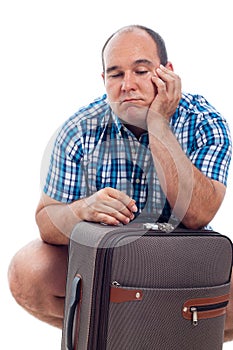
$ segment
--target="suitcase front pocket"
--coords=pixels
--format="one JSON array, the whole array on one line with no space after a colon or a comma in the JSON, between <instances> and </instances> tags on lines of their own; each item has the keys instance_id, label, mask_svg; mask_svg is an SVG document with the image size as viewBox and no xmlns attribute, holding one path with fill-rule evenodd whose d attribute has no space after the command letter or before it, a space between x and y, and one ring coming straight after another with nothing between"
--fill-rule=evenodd
<instances>
[{"instance_id":1,"label":"suitcase front pocket","mask_svg":"<svg viewBox=\"0 0 233 350\"><path fill-rule=\"evenodd\" d=\"M190 320L191 320L193 325L197 327L199 319L206 319L220 316L225 315L227 306L229 301L229 294L225 295L211 298L207 298L193 299L189 300L184 303L182 314L185 319Z\"/></svg>"},{"instance_id":2,"label":"suitcase front pocket","mask_svg":"<svg viewBox=\"0 0 233 350\"><path fill-rule=\"evenodd\" d=\"M192 349L205 350L218 350L222 349L222 344L227 298L229 291L229 284L207 288L174 288L170 289L156 288L147 288L125 287L113 282L110 292L109 317L107 343L106 350L142 350L146 349L165 350L169 349L178 350L188 350ZM190 310L193 307L200 308L197 311L197 316L198 327L194 327L196 313Z\"/></svg>"}]
</instances>

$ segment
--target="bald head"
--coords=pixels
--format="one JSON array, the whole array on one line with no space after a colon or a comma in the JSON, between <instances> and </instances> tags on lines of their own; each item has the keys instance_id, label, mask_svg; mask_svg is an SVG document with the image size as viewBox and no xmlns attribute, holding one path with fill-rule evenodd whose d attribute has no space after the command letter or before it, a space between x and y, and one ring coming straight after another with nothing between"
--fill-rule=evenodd
<instances>
[{"instance_id":1,"label":"bald head","mask_svg":"<svg viewBox=\"0 0 233 350\"><path fill-rule=\"evenodd\" d=\"M157 53L160 59L161 63L165 66L167 63L168 58L167 56L167 52L164 40L163 39L158 33L149 28L139 25L130 25L125 27L121 28L110 36L105 43L102 50L102 56L103 72L105 72L105 65L104 54L107 47L109 43L110 43L112 39L122 34L123 33L137 31L141 31L149 35L153 40L155 44L157 49Z\"/></svg>"}]
</instances>

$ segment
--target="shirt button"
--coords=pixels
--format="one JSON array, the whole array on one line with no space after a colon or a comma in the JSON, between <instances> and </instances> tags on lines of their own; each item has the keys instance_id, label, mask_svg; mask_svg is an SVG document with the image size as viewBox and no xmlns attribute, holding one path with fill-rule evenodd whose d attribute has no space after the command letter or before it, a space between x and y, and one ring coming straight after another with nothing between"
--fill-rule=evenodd
<instances>
[{"instance_id":1,"label":"shirt button","mask_svg":"<svg viewBox=\"0 0 233 350\"><path fill-rule=\"evenodd\" d=\"M140 179L138 178L134 181L138 184L140 183Z\"/></svg>"}]
</instances>

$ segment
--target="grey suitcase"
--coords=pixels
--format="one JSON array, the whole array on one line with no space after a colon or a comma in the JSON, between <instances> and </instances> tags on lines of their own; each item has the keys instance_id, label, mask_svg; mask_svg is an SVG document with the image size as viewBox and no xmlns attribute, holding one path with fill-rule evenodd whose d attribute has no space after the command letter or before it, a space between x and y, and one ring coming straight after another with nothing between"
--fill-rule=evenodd
<instances>
[{"instance_id":1,"label":"grey suitcase","mask_svg":"<svg viewBox=\"0 0 233 350\"><path fill-rule=\"evenodd\" d=\"M167 224L146 224L134 223L124 226L115 227L83 222L75 227L70 241L65 313L62 341L62 350L217 350L222 349L226 307L228 303L232 262L232 245L229 238L213 231L201 230L194 231L178 228L174 230Z\"/></svg>"}]
</instances>

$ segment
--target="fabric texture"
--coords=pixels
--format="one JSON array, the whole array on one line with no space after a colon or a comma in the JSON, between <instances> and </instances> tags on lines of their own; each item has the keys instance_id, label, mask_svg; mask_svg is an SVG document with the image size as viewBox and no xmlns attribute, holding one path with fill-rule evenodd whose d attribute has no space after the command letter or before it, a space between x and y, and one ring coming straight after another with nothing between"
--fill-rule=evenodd
<instances>
[{"instance_id":1,"label":"fabric texture","mask_svg":"<svg viewBox=\"0 0 233 350\"><path fill-rule=\"evenodd\" d=\"M82 108L64 123L60 130L56 139L44 190L46 194L54 199L65 203L69 203L92 194L104 187L113 187L126 193L131 197L135 199L140 213L144 210L149 213L156 213L160 215L164 209L167 216L170 209L159 183L149 147L148 133L142 134L139 140L122 124L120 120L112 111L107 101L107 96L103 95L87 106ZM229 129L226 121L203 96L184 93L178 107L170 122L170 127L187 156L196 167L205 175L226 185L231 155L231 141Z\"/></svg>"},{"instance_id":2,"label":"fabric texture","mask_svg":"<svg viewBox=\"0 0 233 350\"><path fill-rule=\"evenodd\" d=\"M143 225L133 223L119 227L81 221L76 225L71 235L69 253L69 264L67 280L65 315L61 350L67 349L67 318L69 314L70 301L73 296L72 284L75 274L82 276L82 300L79 305L80 315L79 321L74 327L78 335L73 347L82 350L136 350L148 349L153 350L218 350L222 349L223 333L225 319L224 315L202 319L198 316L198 325L194 326L191 320L185 319L182 312L186 302L195 299L222 297L229 293L232 256L232 244L228 238L215 232L206 232L202 230L192 231L178 228L172 232L164 234L160 231L147 231ZM128 289L138 289L143 297L139 300L116 303L111 301L109 297L111 288L119 288Z\"/></svg>"}]
</instances>

